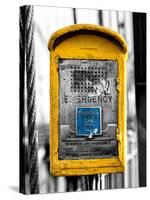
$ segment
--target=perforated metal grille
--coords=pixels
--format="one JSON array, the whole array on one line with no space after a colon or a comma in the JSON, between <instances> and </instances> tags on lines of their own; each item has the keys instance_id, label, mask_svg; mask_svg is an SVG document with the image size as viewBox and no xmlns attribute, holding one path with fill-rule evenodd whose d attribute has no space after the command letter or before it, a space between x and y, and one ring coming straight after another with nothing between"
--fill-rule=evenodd
<instances>
[{"instance_id":1,"label":"perforated metal grille","mask_svg":"<svg viewBox=\"0 0 150 200\"><path fill-rule=\"evenodd\" d=\"M99 83L100 79L104 79L106 80L108 76L109 70L109 69L105 67L99 68L101 67L97 66L91 67L93 66L86 67L82 66L84 67L77 67L71 68L71 80L70 91L73 92L96 92L96 90L94 86L95 85L98 83Z\"/></svg>"}]
</instances>

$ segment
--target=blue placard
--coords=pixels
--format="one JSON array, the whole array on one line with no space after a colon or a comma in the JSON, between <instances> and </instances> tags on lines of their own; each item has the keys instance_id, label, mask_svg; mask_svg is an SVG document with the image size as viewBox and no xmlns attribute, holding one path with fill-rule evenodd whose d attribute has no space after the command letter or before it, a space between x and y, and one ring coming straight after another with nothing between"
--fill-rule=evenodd
<instances>
[{"instance_id":1,"label":"blue placard","mask_svg":"<svg viewBox=\"0 0 150 200\"><path fill-rule=\"evenodd\" d=\"M95 135L100 135L102 134L101 129L102 131L101 116L102 111L101 107L89 107L91 108L85 107L77 107L76 110L76 135L79 136L91 136L91 137Z\"/></svg>"}]
</instances>

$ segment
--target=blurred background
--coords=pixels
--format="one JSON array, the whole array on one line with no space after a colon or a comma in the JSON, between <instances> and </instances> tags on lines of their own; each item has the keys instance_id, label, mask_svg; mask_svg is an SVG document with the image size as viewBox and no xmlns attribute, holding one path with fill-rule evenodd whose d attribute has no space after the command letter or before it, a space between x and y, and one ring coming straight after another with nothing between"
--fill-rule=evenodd
<instances>
[{"instance_id":1,"label":"blurred background","mask_svg":"<svg viewBox=\"0 0 150 200\"><path fill-rule=\"evenodd\" d=\"M39 185L40 193L76 191L122 188L141 187L146 186L146 13L141 13L117 11L112 11L88 9L65 8L41 6L34 6L34 13L33 17L34 23L34 50L36 75L35 79L36 85L36 109L38 133L38 152L39 174ZM80 23L86 23L100 25L110 28L115 31L120 33L125 39L128 45L127 77L127 156L127 169L124 173L102 174L86 176L62 177L52 177L49 172L49 167L50 163L49 156L49 109L49 77L50 57L48 47L48 41L52 33L66 26ZM26 193L29 193L29 183L28 162L25 163L24 170L24 175L25 180L24 185ZM26 159L28 161L28 132L25 131L23 142ZM25 123L27 113L25 113ZM26 94L25 96L25 103L26 101Z\"/></svg>"}]
</instances>

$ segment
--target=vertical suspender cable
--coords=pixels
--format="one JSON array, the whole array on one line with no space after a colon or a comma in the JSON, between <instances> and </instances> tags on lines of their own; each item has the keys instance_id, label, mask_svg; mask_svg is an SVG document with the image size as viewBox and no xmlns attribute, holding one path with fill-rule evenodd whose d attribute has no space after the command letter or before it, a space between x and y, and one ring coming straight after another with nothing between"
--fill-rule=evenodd
<instances>
[{"instance_id":1,"label":"vertical suspender cable","mask_svg":"<svg viewBox=\"0 0 150 200\"><path fill-rule=\"evenodd\" d=\"M38 134L36 122L36 117L35 92L35 75L34 56L34 49L33 32L34 28L33 17L33 6L26 6L25 19L26 17L25 32L25 43L26 63L27 85L27 103L28 123L28 129L29 149L29 175L30 193L32 194L39 193L39 189L38 170Z\"/></svg>"},{"instance_id":2,"label":"vertical suspender cable","mask_svg":"<svg viewBox=\"0 0 150 200\"><path fill-rule=\"evenodd\" d=\"M20 133L19 142L19 160L20 164L19 175L20 180L19 181L19 186L20 184L19 190L21 193L25 193L26 188L25 185L25 181L26 167L25 162L26 164L25 157L25 146L24 142L25 134L24 113L25 113L24 105L25 103L24 98L25 91L24 93L25 88L24 84L25 78L25 51L24 44L25 46L24 33L24 23L25 25L24 15L25 7L21 7L23 8L20 8L19 17L19 27L20 31L19 38L19 49L20 47L19 56L19 84L20 82L19 91L19 129Z\"/></svg>"}]
</instances>

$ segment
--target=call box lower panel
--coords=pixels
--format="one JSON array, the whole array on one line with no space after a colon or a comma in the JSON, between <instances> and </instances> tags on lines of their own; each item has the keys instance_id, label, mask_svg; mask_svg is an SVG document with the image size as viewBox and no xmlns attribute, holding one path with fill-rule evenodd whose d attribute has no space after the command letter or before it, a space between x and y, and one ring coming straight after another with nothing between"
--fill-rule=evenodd
<instances>
[{"instance_id":1,"label":"call box lower panel","mask_svg":"<svg viewBox=\"0 0 150 200\"><path fill-rule=\"evenodd\" d=\"M118 105L117 84L117 80L118 70L116 61L108 60L107 61L101 60L91 60L61 59L58 64L59 68L59 123L58 160L72 160L104 158L108 158L113 156L117 156L118 152L117 147L117 143L115 135L116 129L118 122Z\"/></svg>"}]
</instances>

